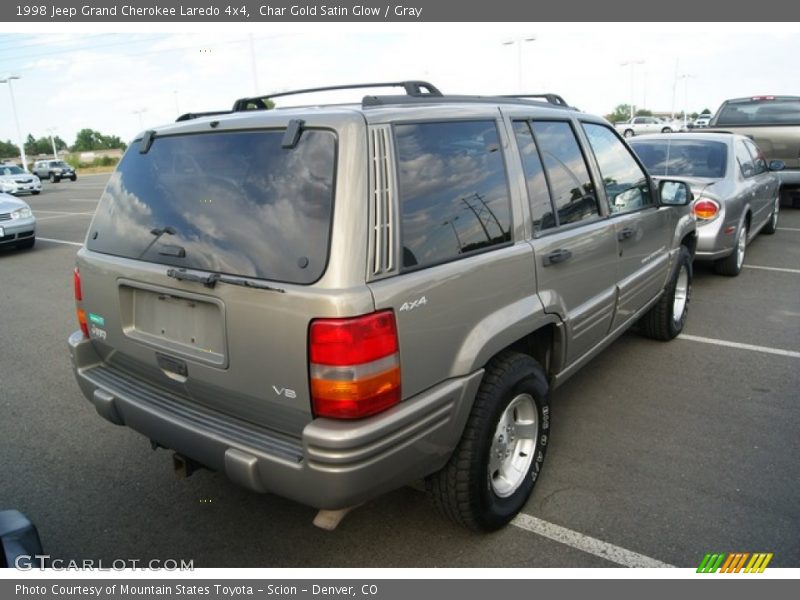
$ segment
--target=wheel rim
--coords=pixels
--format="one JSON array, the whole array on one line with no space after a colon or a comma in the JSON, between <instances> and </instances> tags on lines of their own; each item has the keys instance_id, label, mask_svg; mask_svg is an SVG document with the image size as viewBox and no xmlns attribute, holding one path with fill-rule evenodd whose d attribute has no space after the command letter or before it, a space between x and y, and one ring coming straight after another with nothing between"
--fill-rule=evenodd
<instances>
[{"instance_id":1,"label":"wheel rim","mask_svg":"<svg viewBox=\"0 0 800 600\"><path fill-rule=\"evenodd\" d=\"M629 130L628 130L624 132L624 137L631 137L633 136L633 132Z\"/></svg>"},{"instance_id":2,"label":"wheel rim","mask_svg":"<svg viewBox=\"0 0 800 600\"><path fill-rule=\"evenodd\" d=\"M746 241L746 228L742 228L740 232L739 236L737 240L736 258L737 270L741 268L743 264L745 255Z\"/></svg>"},{"instance_id":3,"label":"wheel rim","mask_svg":"<svg viewBox=\"0 0 800 600\"><path fill-rule=\"evenodd\" d=\"M689 286L689 275L686 265L681 265L676 282L673 303L673 309L672 314L674 323L677 325L682 321L688 300Z\"/></svg>"},{"instance_id":4,"label":"wheel rim","mask_svg":"<svg viewBox=\"0 0 800 600\"><path fill-rule=\"evenodd\" d=\"M491 444L488 469L488 474L492 489L497 496L505 498L513 494L525 480L534 458L534 453L538 440L538 412L533 397L528 394L520 394L509 403L500 418Z\"/></svg>"}]
</instances>

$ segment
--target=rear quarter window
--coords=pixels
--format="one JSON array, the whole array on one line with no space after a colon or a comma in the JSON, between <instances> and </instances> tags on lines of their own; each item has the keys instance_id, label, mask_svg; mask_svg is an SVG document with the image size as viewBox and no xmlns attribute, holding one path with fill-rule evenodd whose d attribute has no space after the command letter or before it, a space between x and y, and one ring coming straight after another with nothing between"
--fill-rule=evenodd
<instances>
[{"instance_id":1,"label":"rear quarter window","mask_svg":"<svg viewBox=\"0 0 800 600\"><path fill-rule=\"evenodd\" d=\"M495 120L401 124L394 127L397 149L399 190L401 202L403 256L403 268L414 268L441 263L505 243L511 240L511 206L506 172Z\"/></svg>"}]
</instances>

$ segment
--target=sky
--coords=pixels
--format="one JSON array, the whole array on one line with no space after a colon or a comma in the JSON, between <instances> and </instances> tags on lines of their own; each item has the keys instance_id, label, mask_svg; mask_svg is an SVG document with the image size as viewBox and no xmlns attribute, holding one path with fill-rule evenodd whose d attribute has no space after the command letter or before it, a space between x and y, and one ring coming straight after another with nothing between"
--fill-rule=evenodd
<instances>
[{"instance_id":1,"label":"sky","mask_svg":"<svg viewBox=\"0 0 800 600\"><path fill-rule=\"evenodd\" d=\"M130 141L142 129L173 121L179 113L230 108L236 98L291 89L341 84L412 79L426 79L446 93L493 94L555 92L585 112L605 115L622 103L661 112L715 110L725 98L766 94L798 94L797 77L800 53L800 24L696 24L688 23L626 24L481 23L295 24L57 24L27 25L0 23L0 79L14 73L13 92L22 136L47 137L49 128L70 145L81 128L89 128ZM0 84L0 140L17 142L17 135L8 84ZM332 101L360 100L364 92L327 96Z\"/></svg>"}]
</instances>

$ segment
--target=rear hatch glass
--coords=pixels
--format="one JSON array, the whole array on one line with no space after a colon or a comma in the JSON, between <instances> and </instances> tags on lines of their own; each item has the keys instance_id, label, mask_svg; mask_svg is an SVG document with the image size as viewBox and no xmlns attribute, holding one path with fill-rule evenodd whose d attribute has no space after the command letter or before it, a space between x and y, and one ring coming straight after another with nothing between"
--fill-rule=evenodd
<instances>
[{"instance_id":1,"label":"rear hatch glass","mask_svg":"<svg viewBox=\"0 0 800 600\"><path fill-rule=\"evenodd\" d=\"M327 263L335 178L336 138L330 130L304 130L297 144L290 148L282 148L283 130L220 132L155 137L149 150L141 154L138 140L129 148L110 179L89 230L87 249L101 253L191 269L299 284L311 284L321 277Z\"/></svg>"},{"instance_id":2,"label":"rear hatch glass","mask_svg":"<svg viewBox=\"0 0 800 600\"><path fill-rule=\"evenodd\" d=\"M651 175L662 177L670 177L724 178L726 172L727 158L727 148L724 143L704 140L644 140L631 141L631 146L642 161Z\"/></svg>"},{"instance_id":3,"label":"rear hatch glass","mask_svg":"<svg viewBox=\"0 0 800 600\"><path fill-rule=\"evenodd\" d=\"M716 120L716 126L735 125L765 125L800 124L800 98L776 98L748 101L726 103L722 108Z\"/></svg>"}]
</instances>

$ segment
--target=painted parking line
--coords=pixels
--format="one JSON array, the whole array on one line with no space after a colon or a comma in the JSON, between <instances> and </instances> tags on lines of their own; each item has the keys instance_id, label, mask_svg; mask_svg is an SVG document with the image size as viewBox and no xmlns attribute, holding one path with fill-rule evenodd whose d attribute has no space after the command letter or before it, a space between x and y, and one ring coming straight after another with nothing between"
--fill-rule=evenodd
<instances>
[{"instance_id":1,"label":"painted parking line","mask_svg":"<svg viewBox=\"0 0 800 600\"><path fill-rule=\"evenodd\" d=\"M778 272L783 272L796 274L800 274L800 269L780 268L776 267L772 267L753 265L743 265L743 268L771 271Z\"/></svg>"},{"instance_id":2,"label":"painted parking line","mask_svg":"<svg viewBox=\"0 0 800 600\"><path fill-rule=\"evenodd\" d=\"M604 559L611 562L627 567L650 568L676 568L672 565L652 558L554 524L520 512L510 523L519 528Z\"/></svg>"},{"instance_id":3,"label":"painted parking line","mask_svg":"<svg viewBox=\"0 0 800 600\"><path fill-rule=\"evenodd\" d=\"M756 345L747 344L723 340L685 334L680 334L678 339L714 345L764 353L790 357L793 358L800 358L800 352Z\"/></svg>"},{"instance_id":4,"label":"painted parking line","mask_svg":"<svg viewBox=\"0 0 800 600\"><path fill-rule=\"evenodd\" d=\"M71 241L55 239L40 237L37 236L37 241L41 241L59 244L70 245L79 247L83 247L83 243L73 242Z\"/></svg>"},{"instance_id":5,"label":"painted parking line","mask_svg":"<svg viewBox=\"0 0 800 600\"><path fill-rule=\"evenodd\" d=\"M784 227L778 227L777 230L784 231L789 231L800 232L800 228Z\"/></svg>"},{"instance_id":6,"label":"painted parking line","mask_svg":"<svg viewBox=\"0 0 800 600\"><path fill-rule=\"evenodd\" d=\"M36 222L54 219L58 219L77 216L81 216L85 217L94 215L95 213L85 212L83 213L65 213L58 215L49 216L43 217L38 217Z\"/></svg>"}]
</instances>

